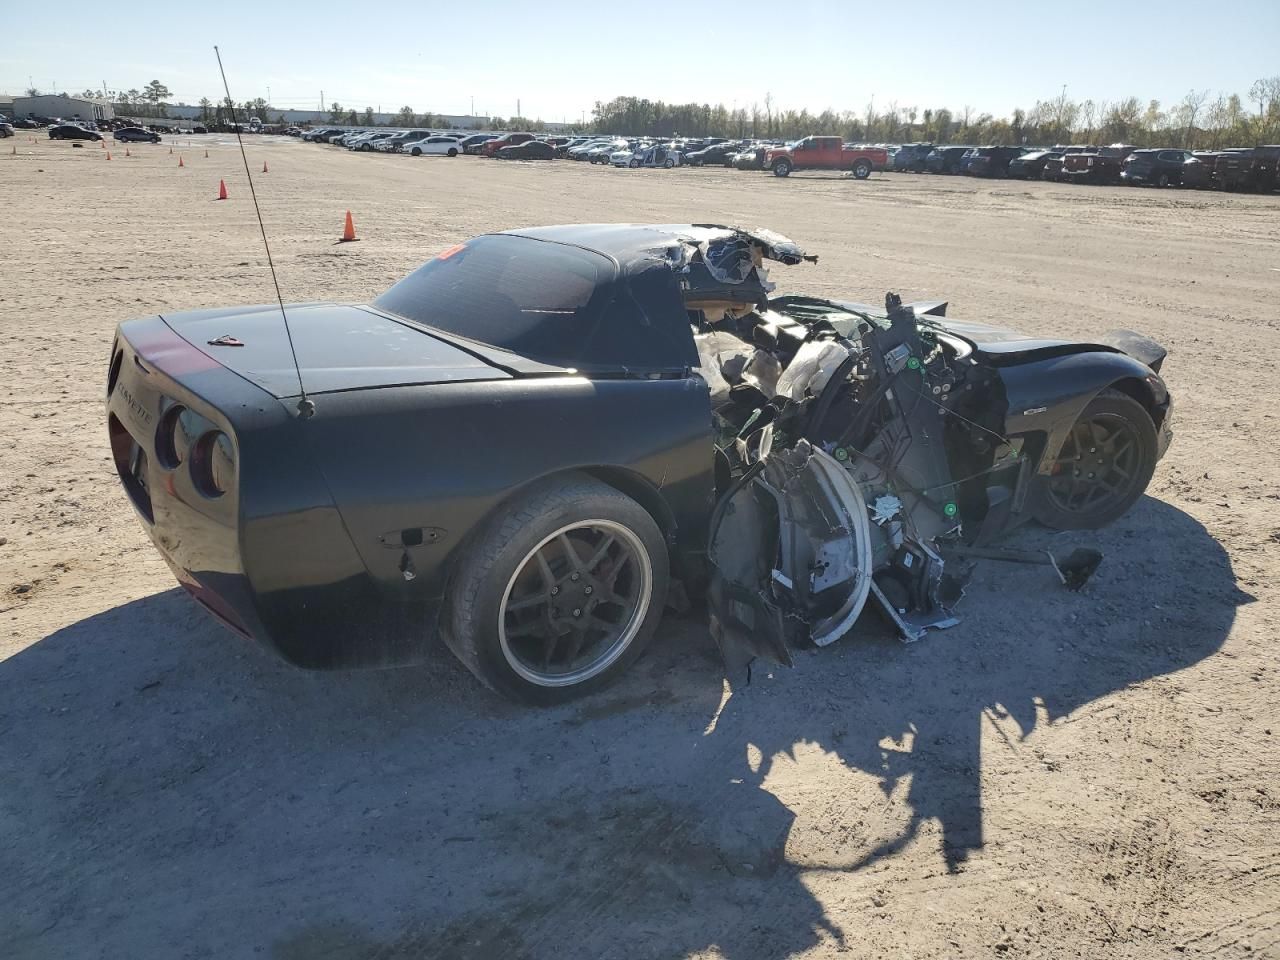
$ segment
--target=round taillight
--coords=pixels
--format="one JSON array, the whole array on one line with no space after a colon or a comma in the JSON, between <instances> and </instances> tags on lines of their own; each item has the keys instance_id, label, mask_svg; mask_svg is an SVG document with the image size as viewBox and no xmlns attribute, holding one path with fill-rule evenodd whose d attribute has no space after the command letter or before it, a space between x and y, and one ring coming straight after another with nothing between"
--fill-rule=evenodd
<instances>
[{"instance_id":1,"label":"round taillight","mask_svg":"<svg viewBox=\"0 0 1280 960\"><path fill-rule=\"evenodd\" d=\"M114 354L110 363L107 387L107 396L110 397L113 392L118 379L122 364L123 354L123 349L117 349Z\"/></svg>"},{"instance_id":2,"label":"round taillight","mask_svg":"<svg viewBox=\"0 0 1280 960\"><path fill-rule=\"evenodd\" d=\"M207 497L214 498L221 496L231 489L234 482L235 463L234 452L230 438L220 431L211 431L200 437L193 449L191 459L191 475L196 488Z\"/></svg>"},{"instance_id":3,"label":"round taillight","mask_svg":"<svg viewBox=\"0 0 1280 960\"><path fill-rule=\"evenodd\" d=\"M180 404L175 404L169 408L161 418L157 430L155 445L157 459L165 469L174 469L180 465L186 457L191 444L191 438L186 426L186 408Z\"/></svg>"}]
</instances>

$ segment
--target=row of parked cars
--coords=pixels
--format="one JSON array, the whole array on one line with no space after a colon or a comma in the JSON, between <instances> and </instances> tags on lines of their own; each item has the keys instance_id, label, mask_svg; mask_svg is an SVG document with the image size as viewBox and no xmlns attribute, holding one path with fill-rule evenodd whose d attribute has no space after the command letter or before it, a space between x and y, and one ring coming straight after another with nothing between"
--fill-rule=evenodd
<instances>
[{"instance_id":1,"label":"row of parked cars","mask_svg":"<svg viewBox=\"0 0 1280 960\"><path fill-rule=\"evenodd\" d=\"M902 145L894 152L892 169L901 172L949 174L1099 184L1123 184L1168 187L1175 186L1268 192L1278 188L1277 163L1280 158L1280 145L1198 152L1172 148L1139 148L1126 144L1037 147L945 145L914 143Z\"/></svg>"},{"instance_id":2,"label":"row of parked cars","mask_svg":"<svg viewBox=\"0 0 1280 960\"><path fill-rule=\"evenodd\" d=\"M568 159L618 167L724 166L743 170L768 170L781 178L799 170L839 170L861 180L877 170L1102 184L1135 184L1268 191L1277 189L1278 146L1233 149L1209 153L1167 148L1139 148L1122 144L1037 147L910 144L898 145L847 144L836 136L812 136L788 143L775 140L736 140L725 138L542 137L526 132L472 134L410 130L324 128L300 133L304 140L342 145L354 151L454 156L469 154L501 159L553 160Z\"/></svg>"}]
</instances>

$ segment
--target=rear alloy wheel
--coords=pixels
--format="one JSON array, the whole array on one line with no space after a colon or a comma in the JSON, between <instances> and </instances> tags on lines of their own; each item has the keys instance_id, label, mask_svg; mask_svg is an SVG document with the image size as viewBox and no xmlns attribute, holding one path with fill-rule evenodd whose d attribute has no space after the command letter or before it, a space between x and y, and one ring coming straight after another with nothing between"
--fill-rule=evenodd
<instances>
[{"instance_id":1,"label":"rear alloy wheel","mask_svg":"<svg viewBox=\"0 0 1280 960\"><path fill-rule=\"evenodd\" d=\"M852 172L855 179L863 180L868 178L872 171L872 166L871 162L865 159L861 159L855 162Z\"/></svg>"},{"instance_id":2,"label":"rear alloy wheel","mask_svg":"<svg viewBox=\"0 0 1280 960\"><path fill-rule=\"evenodd\" d=\"M775 176L780 177L787 177L791 173L792 167L791 163L784 159L780 159L773 164L772 169Z\"/></svg>"},{"instance_id":3,"label":"rear alloy wheel","mask_svg":"<svg viewBox=\"0 0 1280 960\"><path fill-rule=\"evenodd\" d=\"M664 163L664 168L670 169L674 167L675 163L673 159L668 158Z\"/></svg>"},{"instance_id":4,"label":"rear alloy wheel","mask_svg":"<svg viewBox=\"0 0 1280 960\"><path fill-rule=\"evenodd\" d=\"M589 476L574 474L544 481L490 516L467 549L450 587L444 638L459 658L484 684L511 698L537 704L551 704L573 699L612 681L640 655L651 638L662 615L668 584L668 557L663 535L651 516L634 500Z\"/></svg>"},{"instance_id":5,"label":"rear alloy wheel","mask_svg":"<svg viewBox=\"0 0 1280 960\"><path fill-rule=\"evenodd\" d=\"M458 149L450 147L447 153L448 157L456 157L458 154Z\"/></svg>"},{"instance_id":6,"label":"rear alloy wheel","mask_svg":"<svg viewBox=\"0 0 1280 960\"><path fill-rule=\"evenodd\" d=\"M1152 476L1157 458L1156 430L1148 411L1132 397L1108 388L1089 403L1071 429L1052 464L1051 474L1037 478L1031 497L1032 514L1043 524L1058 529L1097 529L1122 516L1144 492Z\"/></svg>"}]
</instances>

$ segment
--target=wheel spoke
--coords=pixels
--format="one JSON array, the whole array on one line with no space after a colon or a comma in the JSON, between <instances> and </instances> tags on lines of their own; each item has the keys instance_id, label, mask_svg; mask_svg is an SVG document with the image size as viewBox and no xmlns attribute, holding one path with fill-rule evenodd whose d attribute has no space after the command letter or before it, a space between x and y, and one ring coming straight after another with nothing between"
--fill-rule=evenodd
<instances>
[{"instance_id":1,"label":"wheel spoke","mask_svg":"<svg viewBox=\"0 0 1280 960\"><path fill-rule=\"evenodd\" d=\"M556 579L546 558L540 548L534 555L541 576L547 588L550 589L556 585Z\"/></svg>"},{"instance_id":2,"label":"wheel spoke","mask_svg":"<svg viewBox=\"0 0 1280 960\"><path fill-rule=\"evenodd\" d=\"M550 597L543 593L538 593L521 600L507 603L506 612L513 613L532 608L547 603Z\"/></svg>"},{"instance_id":3,"label":"wheel spoke","mask_svg":"<svg viewBox=\"0 0 1280 960\"><path fill-rule=\"evenodd\" d=\"M611 548L616 542L616 537L611 534L606 536L604 540L586 564L586 572L593 572L599 563L604 559Z\"/></svg>"},{"instance_id":4,"label":"wheel spoke","mask_svg":"<svg viewBox=\"0 0 1280 960\"><path fill-rule=\"evenodd\" d=\"M573 570L577 571L590 570L589 566L585 567L583 565L573 540L569 537L567 533L561 533L558 538Z\"/></svg>"}]
</instances>

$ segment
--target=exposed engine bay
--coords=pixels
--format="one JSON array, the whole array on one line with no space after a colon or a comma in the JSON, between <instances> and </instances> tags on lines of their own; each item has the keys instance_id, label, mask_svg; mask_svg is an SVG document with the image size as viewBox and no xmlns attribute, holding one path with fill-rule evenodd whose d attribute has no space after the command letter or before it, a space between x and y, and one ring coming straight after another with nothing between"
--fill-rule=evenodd
<instances>
[{"instance_id":1,"label":"exposed engine bay","mask_svg":"<svg viewBox=\"0 0 1280 960\"><path fill-rule=\"evenodd\" d=\"M706 299L692 286L685 293L704 378L710 389L717 449L718 505L710 524L712 630L729 664L756 656L790 664L793 645L829 644L848 632L868 601L874 603L905 642L959 622L954 612L972 565L948 552L983 543L1007 526L1014 499L1024 490L1029 465L1020 440L1004 436L1007 402L999 374L974 356L972 345L942 327L946 303L904 304L890 293L882 309L803 296L781 296L758 303ZM1071 581L1058 569L1062 581L1076 587L1096 568L1100 553L1072 559ZM986 551L989 558L1054 563ZM766 288L763 260L757 247L754 263Z\"/></svg>"}]
</instances>

